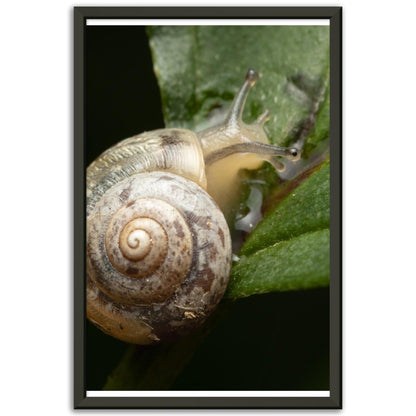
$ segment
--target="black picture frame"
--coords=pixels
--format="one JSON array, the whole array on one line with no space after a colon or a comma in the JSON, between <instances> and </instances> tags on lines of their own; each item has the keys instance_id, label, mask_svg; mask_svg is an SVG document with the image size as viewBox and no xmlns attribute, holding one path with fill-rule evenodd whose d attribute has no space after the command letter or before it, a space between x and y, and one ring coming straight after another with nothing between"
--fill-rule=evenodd
<instances>
[{"instance_id":1,"label":"black picture frame","mask_svg":"<svg viewBox=\"0 0 416 416\"><path fill-rule=\"evenodd\" d=\"M342 143L341 139L342 125L342 7L260 7L252 8L244 7L234 8L202 7L198 8L180 7L176 8L126 7L74 7L74 221L74 407L78 409L95 408L141 408L145 409L179 408L206 409L210 408L255 409L270 409L274 408L289 409L338 409L342 407ZM85 170L86 164L85 90L86 86L85 69L86 50L85 45L85 28L87 19L103 19L154 18L209 19L213 18L228 19L234 18L277 19L330 19L330 116L331 188L331 193L330 298L330 397L324 397L86 397L86 355L85 351L86 331L85 300Z\"/></svg>"}]
</instances>

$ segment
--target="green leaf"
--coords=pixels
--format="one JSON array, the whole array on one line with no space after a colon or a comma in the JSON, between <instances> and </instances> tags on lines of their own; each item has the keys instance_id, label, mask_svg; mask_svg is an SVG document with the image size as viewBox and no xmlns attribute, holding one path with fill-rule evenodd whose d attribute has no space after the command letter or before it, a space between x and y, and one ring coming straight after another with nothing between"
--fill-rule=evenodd
<instances>
[{"instance_id":1,"label":"green leaf","mask_svg":"<svg viewBox=\"0 0 416 416\"><path fill-rule=\"evenodd\" d=\"M288 194L262 222L258 224L254 231L249 235L240 253L242 255L248 255L254 252L274 244L282 240L287 240L304 233L329 227L330 215L330 180L329 175L330 171L330 167L329 163L324 163L321 168Z\"/></svg>"},{"instance_id":2,"label":"green leaf","mask_svg":"<svg viewBox=\"0 0 416 416\"><path fill-rule=\"evenodd\" d=\"M309 233L306 233L286 241L279 242L255 253L249 257L243 257L237 265L232 269L231 280L227 292L227 297L234 298L240 298L252 295L277 291L304 289L329 285L329 228Z\"/></svg>"},{"instance_id":3,"label":"green leaf","mask_svg":"<svg viewBox=\"0 0 416 416\"><path fill-rule=\"evenodd\" d=\"M320 140L327 138L328 130L325 121L329 116L328 96L329 82L329 26L203 26L195 27L191 26L175 27L164 26L148 28L156 75L160 85L166 125L200 130L216 123L230 104L243 79L247 68L254 68L262 74L262 78L249 95L244 115L246 121L252 121L267 107L272 115L265 127L272 143L283 145L299 139L305 140L318 114L323 120L308 147L314 148Z\"/></svg>"},{"instance_id":4,"label":"green leaf","mask_svg":"<svg viewBox=\"0 0 416 416\"><path fill-rule=\"evenodd\" d=\"M246 297L252 294L286 290L302 289L329 285L329 232L330 210L329 179L330 167L329 163L325 163L320 168L285 197L275 208L255 229L249 236L240 253L241 257L239 262L233 267L226 296L232 298Z\"/></svg>"}]
</instances>

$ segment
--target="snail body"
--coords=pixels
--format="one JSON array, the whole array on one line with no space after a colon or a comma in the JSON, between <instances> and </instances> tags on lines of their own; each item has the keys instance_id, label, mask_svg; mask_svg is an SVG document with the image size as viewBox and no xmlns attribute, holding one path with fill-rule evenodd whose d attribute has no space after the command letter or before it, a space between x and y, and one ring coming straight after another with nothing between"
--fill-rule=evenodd
<instances>
[{"instance_id":1,"label":"snail body","mask_svg":"<svg viewBox=\"0 0 416 416\"><path fill-rule=\"evenodd\" d=\"M242 122L241 117L247 93L259 77L253 70L249 70L224 122L217 127L196 133L183 129L163 129L143 133L124 140L104 152L87 168L87 318L105 332L124 341L139 344L149 344L179 336L202 324L218 304L226 290L232 259L231 238L225 218L219 206L224 209L225 200L220 196L230 191L239 168L257 168L266 159L280 171L285 167L275 156L283 156L295 161L300 157L299 150L270 146L262 127L269 114L264 112L251 126ZM215 177L225 169L229 169L222 186L215 186Z\"/></svg>"}]
</instances>

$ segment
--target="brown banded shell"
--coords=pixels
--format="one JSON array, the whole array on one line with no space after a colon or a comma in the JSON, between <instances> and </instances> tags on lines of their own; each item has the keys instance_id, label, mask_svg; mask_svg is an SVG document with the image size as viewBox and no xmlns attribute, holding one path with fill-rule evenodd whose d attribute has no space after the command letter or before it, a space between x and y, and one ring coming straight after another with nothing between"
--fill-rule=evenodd
<instances>
[{"instance_id":1,"label":"brown banded shell","mask_svg":"<svg viewBox=\"0 0 416 416\"><path fill-rule=\"evenodd\" d=\"M89 319L106 332L125 341L144 344L176 336L201 324L217 305L226 289L231 263L231 242L227 224L221 212L214 201L200 186L180 176L165 172L140 173L126 178L112 187L101 197L88 217L87 230L87 312Z\"/></svg>"}]
</instances>

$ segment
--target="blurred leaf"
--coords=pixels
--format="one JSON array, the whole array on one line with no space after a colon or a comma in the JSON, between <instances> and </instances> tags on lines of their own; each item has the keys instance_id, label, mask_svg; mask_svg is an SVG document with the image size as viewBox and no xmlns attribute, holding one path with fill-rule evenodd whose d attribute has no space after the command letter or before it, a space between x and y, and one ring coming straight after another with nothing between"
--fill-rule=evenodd
<instances>
[{"instance_id":1,"label":"blurred leaf","mask_svg":"<svg viewBox=\"0 0 416 416\"><path fill-rule=\"evenodd\" d=\"M222 303L214 312L205 324L190 334L174 341L162 343L157 345L145 346L130 345L125 355L117 367L108 378L103 390L168 390L181 372L192 359L195 352L204 341L209 334L211 330L228 310L230 304Z\"/></svg>"},{"instance_id":2,"label":"blurred leaf","mask_svg":"<svg viewBox=\"0 0 416 416\"><path fill-rule=\"evenodd\" d=\"M192 358L195 351L204 339L193 334L193 336L182 338L175 342L168 343L152 346L137 346L131 345L119 365L108 378L103 390L168 390L179 374Z\"/></svg>"}]
</instances>

